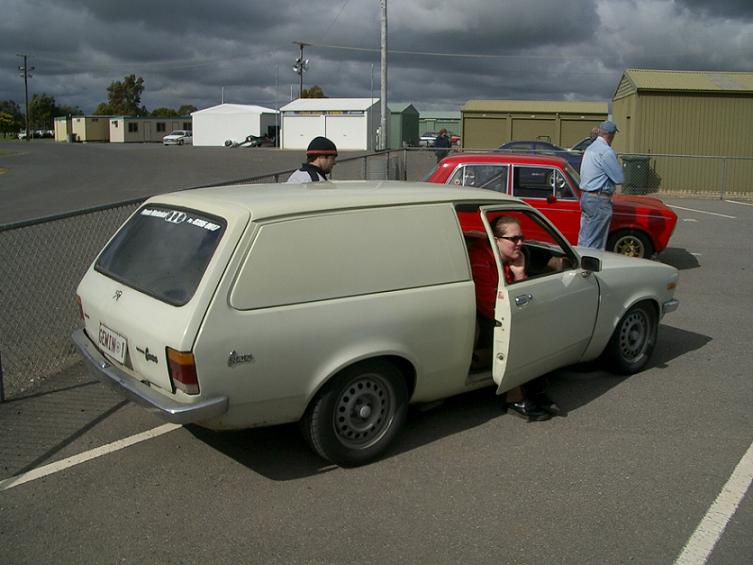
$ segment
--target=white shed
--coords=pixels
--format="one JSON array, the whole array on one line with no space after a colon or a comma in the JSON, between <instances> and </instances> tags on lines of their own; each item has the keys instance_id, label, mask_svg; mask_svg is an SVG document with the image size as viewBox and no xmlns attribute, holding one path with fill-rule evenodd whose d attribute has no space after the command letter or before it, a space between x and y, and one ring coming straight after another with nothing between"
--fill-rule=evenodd
<instances>
[{"instance_id":1,"label":"white shed","mask_svg":"<svg viewBox=\"0 0 753 565\"><path fill-rule=\"evenodd\" d=\"M193 146L223 146L226 140L241 142L249 135L262 136L275 136L278 118L276 110L260 106L233 104L226 103L196 111L191 114L193 121Z\"/></svg>"},{"instance_id":2,"label":"white shed","mask_svg":"<svg viewBox=\"0 0 753 565\"><path fill-rule=\"evenodd\" d=\"M332 140L340 150L374 150L376 146L376 136L380 121L379 106L379 99L365 98L301 98L291 102L280 109L282 117L282 149L306 149L311 139L317 136L324 136Z\"/></svg>"}]
</instances>

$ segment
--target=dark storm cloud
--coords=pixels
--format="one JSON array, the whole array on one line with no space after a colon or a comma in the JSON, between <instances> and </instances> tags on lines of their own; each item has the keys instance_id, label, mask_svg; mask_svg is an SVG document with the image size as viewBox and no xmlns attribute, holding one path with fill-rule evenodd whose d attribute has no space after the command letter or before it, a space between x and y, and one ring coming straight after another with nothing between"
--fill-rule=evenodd
<instances>
[{"instance_id":1,"label":"dark storm cloud","mask_svg":"<svg viewBox=\"0 0 753 565\"><path fill-rule=\"evenodd\" d=\"M735 17L753 20L753 3L749 0L721 0L714 2L710 2L706 0L677 0L678 5L686 7L691 10L700 12L706 16L719 17Z\"/></svg>"},{"instance_id":2,"label":"dark storm cloud","mask_svg":"<svg viewBox=\"0 0 753 565\"><path fill-rule=\"evenodd\" d=\"M36 71L29 91L50 94L60 103L77 104L90 113L105 98L107 85L131 73L145 77L143 101L149 109L191 103L201 108L224 101L272 106L288 101L291 91L297 91L298 77L290 68L299 51L294 41L310 42L304 53L311 65L304 77L306 87L318 83L330 97L379 97L380 4L378 0L225 0L188 2L173 0L4 0L3 16L0 20L0 99L23 100L23 86L16 69L21 60L14 53L29 53ZM753 27L749 0L575 0L564 5L560 0L453 1L433 0L389 1L389 100L412 102L421 110L461 106L470 98L570 99L609 100L625 68L753 70Z\"/></svg>"}]
</instances>

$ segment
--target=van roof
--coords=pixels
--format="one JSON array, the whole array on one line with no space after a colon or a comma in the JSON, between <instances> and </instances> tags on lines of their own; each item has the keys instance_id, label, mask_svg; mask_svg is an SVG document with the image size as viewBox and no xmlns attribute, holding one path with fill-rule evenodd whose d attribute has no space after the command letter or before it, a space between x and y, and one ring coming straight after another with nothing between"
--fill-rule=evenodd
<instances>
[{"instance_id":1,"label":"van roof","mask_svg":"<svg viewBox=\"0 0 753 565\"><path fill-rule=\"evenodd\" d=\"M213 187L169 193L150 198L148 203L160 203L210 211L217 206L246 209L255 220L286 215L330 210L441 202L490 204L506 202L528 207L525 203L513 197L489 190L419 182L385 181L335 181L298 184L245 184Z\"/></svg>"}]
</instances>

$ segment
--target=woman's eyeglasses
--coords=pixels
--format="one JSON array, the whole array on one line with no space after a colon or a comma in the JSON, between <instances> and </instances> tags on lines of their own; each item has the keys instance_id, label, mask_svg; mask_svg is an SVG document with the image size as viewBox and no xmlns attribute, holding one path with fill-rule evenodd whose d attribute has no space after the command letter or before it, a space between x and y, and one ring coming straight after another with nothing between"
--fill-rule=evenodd
<instances>
[{"instance_id":1,"label":"woman's eyeglasses","mask_svg":"<svg viewBox=\"0 0 753 565\"><path fill-rule=\"evenodd\" d=\"M524 242L526 238L522 235L516 235L514 236L499 236L495 238L498 239L504 239L510 241L514 243Z\"/></svg>"}]
</instances>

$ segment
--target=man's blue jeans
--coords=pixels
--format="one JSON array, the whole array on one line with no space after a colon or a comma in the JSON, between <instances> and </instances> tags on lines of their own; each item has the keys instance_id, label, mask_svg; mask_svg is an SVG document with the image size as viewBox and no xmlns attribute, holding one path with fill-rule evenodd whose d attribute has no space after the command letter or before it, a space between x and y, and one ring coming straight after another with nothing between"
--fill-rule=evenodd
<instances>
[{"instance_id":1,"label":"man's blue jeans","mask_svg":"<svg viewBox=\"0 0 753 565\"><path fill-rule=\"evenodd\" d=\"M587 192L583 192L580 199L581 213L581 220L578 244L580 246L599 249L606 249L608 230L612 215L612 200L599 194L592 194Z\"/></svg>"}]
</instances>

